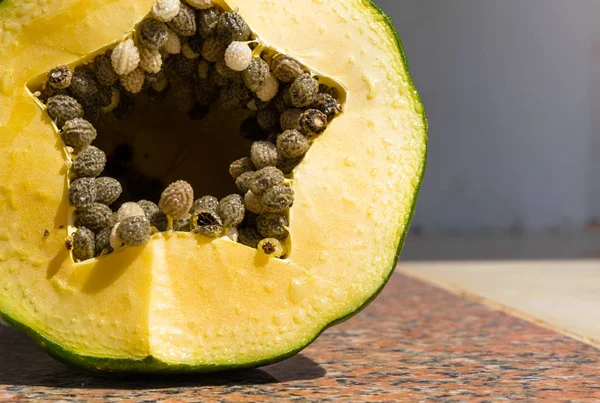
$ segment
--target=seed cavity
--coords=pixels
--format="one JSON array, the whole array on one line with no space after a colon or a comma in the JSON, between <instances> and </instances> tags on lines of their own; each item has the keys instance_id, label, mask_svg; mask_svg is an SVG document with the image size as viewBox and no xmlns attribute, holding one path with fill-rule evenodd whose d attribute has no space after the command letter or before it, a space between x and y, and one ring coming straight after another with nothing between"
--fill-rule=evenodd
<instances>
[{"instance_id":1,"label":"seed cavity","mask_svg":"<svg viewBox=\"0 0 600 403\"><path fill-rule=\"evenodd\" d=\"M297 60L285 54L278 54L260 45L243 18L237 11L224 11L211 0L156 0L150 15L137 26L134 33L91 61L76 67L58 66L48 72L46 81L36 94L46 105L47 113L56 124L70 157L68 200L75 212L74 231L65 244L71 248L74 260L81 261L114 253L122 248L145 245L156 231L181 231L211 238L225 237L273 258L285 258L289 232L289 210L294 206L295 192L286 176L293 173L317 138L342 111L336 88L321 83ZM191 120L203 119L215 106L227 111L246 110L249 114L239 126L240 138L251 143L248 154L232 162L228 170L239 191L220 200L213 196L203 196L195 200L193 187L184 180L175 181L165 188L158 200L131 201L131 186L139 186L126 180L121 171L111 172L111 156L93 144L104 119L128 120L136 108L137 93L159 101L170 95L179 109ZM122 163L121 170L134 169L131 163ZM132 182L145 182L150 178L137 177Z\"/></svg>"}]
</instances>

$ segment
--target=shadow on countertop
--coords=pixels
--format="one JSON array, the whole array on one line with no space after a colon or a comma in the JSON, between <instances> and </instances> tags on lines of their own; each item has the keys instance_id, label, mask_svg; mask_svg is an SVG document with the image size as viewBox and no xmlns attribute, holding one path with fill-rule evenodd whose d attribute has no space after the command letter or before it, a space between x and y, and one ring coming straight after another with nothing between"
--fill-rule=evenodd
<instances>
[{"instance_id":1,"label":"shadow on countertop","mask_svg":"<svg viewBox=\"0 0 600 403\"><path fill-rule=\"evenodd\" d=\"M326 376L326 371L320 365L301 353L282 362L258 369L238 370L215 374L175 375L115 375L86 371L69 367L50 358L25 336L16 330L0 326L0 385L12 385L16 388L26 386L77 389L119 389L124 390L161 389L204 386L236 386L259 385L316 379Z\"/></svg>"}]
</instances>

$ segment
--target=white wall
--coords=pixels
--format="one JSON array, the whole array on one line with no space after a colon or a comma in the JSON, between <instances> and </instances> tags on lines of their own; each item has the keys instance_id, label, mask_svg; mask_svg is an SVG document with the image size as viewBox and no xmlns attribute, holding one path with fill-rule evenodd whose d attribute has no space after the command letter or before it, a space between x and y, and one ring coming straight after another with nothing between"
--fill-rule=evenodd
<instances>
[{"instance_id":1,"label":"white wall","mask_svg":"<svg viewBox=\"0 0 600 403\"><path fill-rule=\"evenodd\" d=\"M580 227L589 219L600 214L600 27L600 0L376 0L393 19L405 45L413 78L423 98L430 120L430 140L429 163L415 221L427 231L518 228L531 230Z\"/></svg>"}]
</instances>

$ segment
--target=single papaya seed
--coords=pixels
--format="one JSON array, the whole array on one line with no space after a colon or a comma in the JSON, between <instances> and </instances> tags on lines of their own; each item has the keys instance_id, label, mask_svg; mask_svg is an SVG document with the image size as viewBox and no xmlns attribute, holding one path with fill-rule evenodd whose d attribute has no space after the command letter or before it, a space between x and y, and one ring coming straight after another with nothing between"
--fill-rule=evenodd
<instances>
[{"instance_id":1,"label":"single papaya seed","mask_svg":"<svg viewBox=\"0 0 600 403\"><path fill-rule=\"evenodd\" d=\"M94 62L95 68L95 72L96 78L101 85L110 86L116 83L118 79L118 75L115 71L112 64L111 56L104 54L96 57Z\"/></svg>"},{"instance_id":2,"label":"single papaya seed","mask_svg":"<svg viewBox=\"0 0 600 403\"><path fill-rule=\"evenodd\" d=\"M124 89L133 94L139 93L142 89L144 84L145 79L145 75L144 71L140 68L136 68L131 72L120 77L120 81Z\"/></svg>"},{"instance_id":3,"label":"single papaya seed","mask_svg":"<svg viewBox=\"0 0 600 403\"><path fill-rule=\"evenodd\" d=\"M257 221L257 227L258 231L263 237L268 238L274 238L280 240L286 239L289 234L288 228L289 226L289 222L286 216L282 214L272 213L266 213L258 216Z\"/></svg>"},{"instance_id":4,"label":"single papaya seed","mask_svg":"<svg viewBox=\"0 0 600 403\"><path fill-rule=\"evenodd\" d=\"M142 46L150 49L157 50L164 46L167 41L168 34L167 27L164 23L154 19L145 19L140 23L139 30L139 40Z\"/></svg>"},{"instance_id":5,"label":"single papaya seed","mask_svg":"<svg viewBox=\"0 0 600 403\"><path fill-rule=\"evenodd\" d=\"M299 119L299 123L300 131L310 139L314 138L325 131L328 125L328 119L327 115L320 111L315 109L309 109L302 113Z\"/></svg>"},{"instance_id":6,"label":"single papaya seed","mask_svg":"<svg viewBox=\"0 0 600 403\"><path fill-rule=\"evenodd\" d=\"M74 258L78 261L82 261L93 258L95 255L95 235L92 231L85 227L81 227L74 233L72 241L73 249L72 249Z\"/></svg>"},{"instance_id":7,"label":"single papaya seed","mask_svg":"<svg viewBox=\"0 0 600 403\"><path fill-rule=\"evenodd\" d=\"M273 73L269 72L262 87L259 90L255 92L257 97L262 101L267 102L273 99L277 94L279 90L279 82Z\"/></svg>"},{"instance_id":8,"label":"single papaya seed","mask_svg":"<svg viewBox=\"0 0 600 403\"><path fill-rule=\"evenodd\" d=\"M180 8L180 0L156 0L151 10L153 17L157 20L163 22L168 22L172 20L179 12Z\"/></svg>"},{"instance_id":9,"label":"single papaya seed","mask_svg":"<svg viewBox=\"0 0 600 403\"><path fill-rule=\"evenodd\" d=\"M276 147L273 143L266 141L257 141L251 145L251 149L250 156L252 161L256 168L261 169L270 166L275 166L277 162L279 155Z\"/></svg>"},{"instance_id":10,"label":"single papaya seed","mask_svg":"<svg viewBox=\"0 0 600 403\"><path fill-rule=\"evenodd\" d=\"M113 50L111 56L111 61L113 68L118 75L122 76L132 72L138 67L140 59L139 51L132 39L128 39L119 43Z\"/></svg>"},{"instance_id":11,"label":"single papaya seed","mask_svg":"<svg viewBox=\"0 0 600 403\"><path fill-rule=\"evenodd\" d=\"M159 51L150 47L142 46L139 50L140 54L140 58L139 67L144 71L148 73L158 73L161 71L162 63L162 58Z\"/></svg>"},{"instance_id":12,"label":"single papaya seed","mask_svg":"<svg viewBox=\"0 0 600 403\"><path fill-rule=\"evenodd\" d=\"M76 207L80 207L85 206L95 201L96 197L97 191L94 178L80 178L71 182L69 188L69 205Z\"/></svg>"},{"instance_id":13,"label":"single papaya seed","mask_svg":"<svg viewBox=\"0 0 600 403\"><path fill-rule=\"evenodd\" d=\"M67 121L64 125L62 129L61 135L65 144L79 150L84 148L90 145L97 135L96 130L91 123L84 119L80 118L76 118Z\"/></svg>"},{"instance_id":14,"label":"single papaya seed","mask_svg":"<svg viewBox=\"0 0 600 403\"><path fill-rule=\"evenodd\" d=\"M300 157L306 154L310 147L310 141L298 131L293 129L284 132L277 136L276 144L279 154L285 158L295 158Z\"/></svg>"},{"instance_id":15,"label":"single papaya seed","mask_svg":"<svg viewBox=\"0 0 600 403\"><path fill-rule=\"evenodd\" d=\"M243 227L238 230L238 242L246 246L253 248L258 248L259 243L263 238L254 226L250 226L248 227Z\"/></svg>"},{"instance_id":16,"label":"single papaya seed","mask_svg":"<svg viewBox=\"0 0 600 403\"><path fill-rule=\"evenodd\" d=\"M180 3L179 11L176 16L171 19L167 24L174 32L181 36L187 37L192 36L196 33L196 16L194 10L185 4L184 3Z\"/></svg>"},{"instance_id":17,"label":"single papaya seed","mask_svg":"<svg viewBox=\"0 0 600 403\"><path fill-rule=\"evenodd\" d=\"M244 41L248 40L251 34L251 30L243 18L238 12L233 11L229 11L222 14L221 15L217 24L216 29L217 34L228 44L234 41Z\"/></svg>"},{"instance_id":18,"label":"single papaya seed","mask_svg":"<svg viewBox=\"0 0 600 403\"><path fill-rule=\"evenodd\" d=\"M269 75L269 66L263 59L259 57L254 57L250 62L246 69L243 71L242 76L244 83L251 91L255 92L260 90L264 86Z\"/></svg>"},{"instance_id":19,"label":"single papaya seed","mask_svg":"<svg viewBox=\"0 0 600 403\"><path fill-rule=\"evenodd\" d=\"M219 202L217 198L213 196L204 196L198 199L193 203L191 211L192 211L192 214L198 214L202 212L215 212L218 206Z\"/></svg>"},{"instance_id":20,"label":"single papaya seed","mask_svg":"<svg viewBox=\"0 0 600 403\"><path fill-rule=\"evenodd\" d=\"M143 199L143 200L138 201L137 203L142 209L145 213L147 217L151 219L154 215L160 212L160 210L157 204L151 201Z\"/></svg>"},{"instance_id":21,"label":"single papaya seed","mask_svg":"<svg viewBox=\"0 0 600 403\"><path fill-rule=\"evenodd\" d=\"M218 207L218 200L211 196L207 196L196 201L197 202L193 208L192 221L192 232L206 236L210 238L215 238L220 237L224 233L223 222L216 212L216 208Z\"/></svg>"},{"instance_id":22,"label":"single papaya seed","mask_svg":"<svg viewBox=\"0 0 600 403\"><path fill-rule=\"evenodd\" d=\"M72 77L72 73L69 67L65 65L61 65L53 69L48 73L48 77L47 81L50 86L56 89L64 89L70 86Z\"/></svg>"},{"instance_id":23,"label":"single papaya seed","mask_svg":"<svg viewBox=\"0 0 600 403\"><path fill-rule=\"evenodd\" d=\"M101 230L95 237L95 256L99 256L112 253L114 250L110 243L110 237L113 227L108 227Z\"/></svg>"},{"instance_id":24,"label":"single papaya seed","mask_svg":"<svg viewBox=\"0 0 600 403\"><path fill-rule=\"evenodd\" d=\"M245 193L249 191L250 187L250 184L254 177L255 173L254 171L246 171L241 174L237 177L235 181L237 186L241 193L245 194Z\"/></svg>"},{"instance_id":25,"label":"single papaya seed","mask_svg":"<svg viewBox=\"0 0 600 403\"><path fill-rule=\"evenodd\" d=\"M254 174L248 185L249 190L254 194L258 196L262 196L270 189L275 186L279 185L284 182L285 178L282 171L275 167L270 166L265 168L261 169Z\"/></svg>"},{"instance_id":26,"label":"single papaya seed","mask_svg":"<svg viewBox=\"0 0 600 403\"><path fill-rule=\"evenodd\" d=\"M137 216L133 216L126 218L118 224L117 233L120 240L127 246L140 246L146 244L149 240L151 236L151 229L150 222L145 215L141 215Z\"/></svg>"},{"instance_id":27,"label":"single papaya seed","mask_svg":"<svg viewBox=\"0 0 600 403\"><path fill-rule=\"evenodd\" d=\"M76 210L76 215L75 226L80 227L84 226L96 233L111 225L112 210L106 205L94 202L81 207Z\"/></svg>"},{"instance_id":28,"label":"single papaya seed","mask_svg":"<svg viewBox=\"0 0 600 403\"><path fill-rule=\"evenodd\" d=\"M134 202L127 202L123 203L117 212L116 217L116 222L122 222L126 219L131 217L142 216L147 216L143 208L138 204Z\"/></svg>"},{"instance_id":29,"label":"single papaya seed","mask_svg":"<svg viewBox=\"0 0 600 403\"><path fill-rule=\"evenodd\" d=\"M83 108L79 102L70 96L64 95L56 95L49 98L47 102L47 113L56 123L57 127L62 128L67 121L77 118L82 118L84 113Z\"/></svg>"},{"instance_id":30,"label":"single papaya seed","mask_svg":"<svg viewBox=\"0 0 600 403\"><path fill-rule=\"evenodd\" d=\"M280 123L281 129L285 131L290 130L300 130L300 118L305 111L301 109L287 109L281 114L280 119Z\"/></svg>"},{"instance_id":31,"label":"single papaya seed","mask_svg":"<svg viewBox=\"0 0 600 403\"><path fill-rule=\"evenodd\" d=\"M281 258L284 254L284 248L280 240L273 238L267 238L260 241L258 245L258 250L262 252L266 255L273 258Z\"/></svg>"},{"instance_id":32,"label":"single papaya seed","mask_svg":"<svg viewBox=\"0 0 600 403\"><path fill-rule=\"evenodd\" d=\"M267 212L280 212L284 210L292 207L294 202L294 192L292 188L285 186L277 185L270 189L263 195L262 200L262 204Z\"/></svg>"},{"instance_id":33,"label":"single papaya seed","mask_svg":"<svg viewBox=\"0 0 600 403\"><path fill-rule=\"evenodd\" d=\"M159 207L163 213L164 213L169 217L175 220L182 219L190 210L193 204L194 199L193 194L193 190L190 184L186 181L180 180L169 185L162 193L159 203Z\"/></svg>"},{"instance_id":34,"label":"single papaya seed","mask_svg":"<svg viewBox=\"0 0 600 403\"><path fill-rule=\"evenodd\" d=\"M310 74L306 73L297 77L292 84L289 91L290 101L292 105L298 108L307 107L313 103L315 96L318 92L319 84Z\"/></svg>"},{"instance_id":35,"label":"single papaya seed","mask_svg":"<svg viewBox=\"0 0 600 403\"><path fill-rule=\"evenodd\" d=\"M167 38L164 44L161 49L168 54L179 54L181 51L181 42L179 36L171 29L167 28Z\"/></svg>"},{"instance_id":36,"label":"single papaya seed","mask_svg":"<svg viewBox=\"0 0 600 403\"><path fill-rule=\"evenodd\" d=\"M122 187L119 181L113 178L109 177L99 177L95 179L97 191L96 200L94 201L108 206L115 202L119 198L122 193Z\"/></svg>"},{"instance_id":37,"label":"single papaya seed","mask_svg":"<svg viewBox=\"0 0 600 403\"><path fill-rule=\"evenodd\" d=\"M98 85L95 79L95 75L90 71L86 69L76 69L72 77L71 84L68 89L69 93L83 105L85 110L85 105L93 104L97 103L99 95L99 90Z\"/></svg>"},{"instance_id":38,"label":"single papaya seed","mask_svg":"<svg viewBox=\"0 0 600 403\"><path fill-rule=\"evenodd\" d=\"M300 75L304 74L304 70L300 63L290 57L286 55L278 55L273 59L271 67L273 72L278 79L283 82L287 83L291 83L295 81Z\"/></svg>"},{"instance_id":39,"label":"single papaya seed","mask_svg":"<svg viewBox=\"0 0 600 403\"><path fill-rule=\"evenodd\" d=\"M243 221L245 212L245 208L243 198L237 194L232 194L222 199L217 207L216 212L221 219L222 219L224 228L228 229L229 228L235 227Z\"/></svg>"},{"instance_id":40,"label":"single papaya seed","mask_svg":"<svg viewBox=\"0 0 600 403\"><path fill-rule=\"evenodd\" d=\"M104 152L96 147L92 146L88 146L81 150L78 154L73 163L72 168L73 171L77 177L96 177L103 171L106 163L106 156Z\"/></svg>"},{"instance_id":41,"label":"single papaya seed","mask_svg":"<svg viewBox=\"0 0 600 403\"><path fill-rule=\"evenodd\" d=\"M248 68L252 59L252 51L246 43L237 41L233 41L227 48L224 57L225 62L228 67L233 70L241 72Z\"/></svg>"},{"instance_id":42,"label":"single papaya seed","mask_svg":"<svg viewBox=\"0 0 600 403\"><path fill-rule=\"evenodd\" d=\"M208 8L197 12L197 23L198 33L205 39L214 34L219 20L220 14L219 10L215 8Z\"/></svg>"},{"instance_id":43,"label":"single papaya seed","mask_svg":"<svg viewBox=\"0 0 600 403\"><path fill-rule=\"evenodd\" d=\"M247 191L244 197L244 202L247 210L253 213L258 214L262 212L263 208L263 204L261 198L250 191Z\"/></svg>"},{"instance_id":44,"label":"single papaya seed","mask_svg":"<svg viewBox=\"0 0 600 403\"><path fill-rule=\"evenodd\" d=\"M330 121L337 115L342 112L342 108L335 98L328 94L324 93L318 93L315 97L310 109L315 109L320 111L326 115L329 121Z\"/></svg>"}]
</instances>

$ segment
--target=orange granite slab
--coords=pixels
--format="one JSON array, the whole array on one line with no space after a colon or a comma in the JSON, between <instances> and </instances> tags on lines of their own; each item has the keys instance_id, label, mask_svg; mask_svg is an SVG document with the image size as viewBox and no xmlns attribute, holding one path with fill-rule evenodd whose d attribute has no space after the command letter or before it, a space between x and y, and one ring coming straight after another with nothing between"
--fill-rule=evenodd
<instances>
[{"instance_id":1,"label":"orange granite slab","mask_svg":"<svg viewBox=\"0 0 600 403\"><path fill-rule=\"evenodd\" d=\"M328 331L302 354L281 363L258 369L216 375L111 377L72 369L52 360L38 350L36 346L13 329L0 328L0 402L52 401L111 402L246 402L279 401L311 402L315 401L374 402L489 402L505 401L578 402L600 402L600 351L561 335L396 273L382 294L371 306L349 322Z\"/></svg>"}]
</instances>

